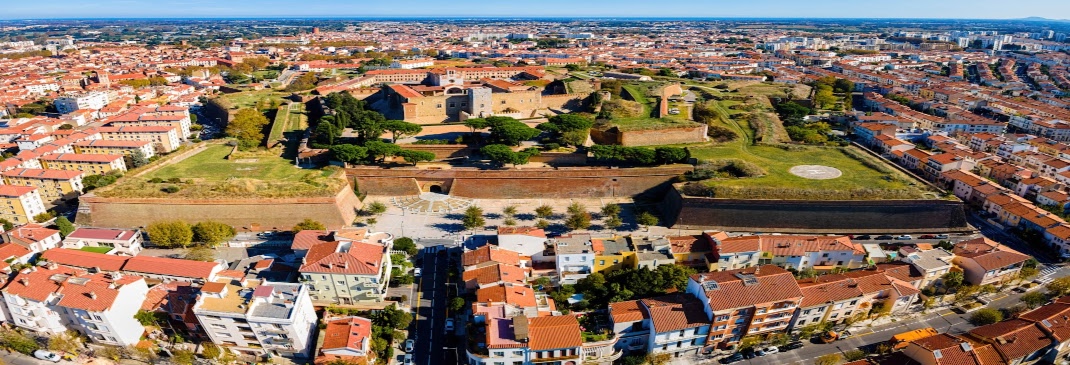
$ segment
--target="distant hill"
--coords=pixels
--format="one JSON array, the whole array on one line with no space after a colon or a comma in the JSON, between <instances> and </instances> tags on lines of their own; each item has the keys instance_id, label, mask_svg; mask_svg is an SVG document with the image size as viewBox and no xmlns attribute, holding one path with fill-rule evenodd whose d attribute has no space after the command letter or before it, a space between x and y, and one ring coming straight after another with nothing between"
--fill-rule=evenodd
<instances>
[{"instance_id":1,"label":"distant hill","mask_svg":"<svg viewBox=\"0 0 1070 365\"><path fill-rule=\"evenodd\" d=\"M1030 17L1022 18L1017 20L1030 21L1035 21L1042 22L1040 21L1053 22L1065 22L1070 21L1070 20L1064 19L1051 19L1042 17L1032 16Z\"/></svg>"}]
</instances>

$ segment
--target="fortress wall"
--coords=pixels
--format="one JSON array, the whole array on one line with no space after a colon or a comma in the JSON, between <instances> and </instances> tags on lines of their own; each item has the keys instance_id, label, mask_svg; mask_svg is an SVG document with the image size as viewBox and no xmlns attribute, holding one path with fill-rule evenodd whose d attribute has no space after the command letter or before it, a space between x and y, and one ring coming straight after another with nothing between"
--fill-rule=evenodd
<instances>
[{"instance_id":1,"label":"fortress wall","mask_svg":"<svg viewBox=\"0 0 1070 365\"><path fill-rule=\"evenodd\" d=\"M498 199L539 197L547 198L596 197L616 197L631 196L649 193L663 194L675 177L693 169L691 165L673 165L656 167L619 169L613 168L562 168L487 170L467 168L436 170L423 170L406 168L390 169L381 169L360 167L347 169L347 174L358 182L362 193L373 195L411 195L419 193L417 188L401 191L396 187L400 185L412 186L411 181L431 182L452 181L449 191L451 195L474 198ZM399 194L407 191L411 194Z\"/></svg>"},{"instance_id":2,"label":"fortress wall","mask_svg":"<svg viewBox=\"0 0 1070 365\"><path fill-rule=\"evenodd\" d=\"M81 197L77 223L97 227L132 228L148 226L154 222L164 220L181 220L193 223L209 219L223 222L240 230L288 230L306 218L321 222L329 229L337 229L350 225L356 217L356 212L362 205L350 186L346 185L334 197L286 199L250 199L194 200L107 198L88 194Z\"/></svg>"},{"instance_id":3,"label":"fortress wall","mask_svg":"<svg viewBox=\"0 0 1070 365\"><path fill-rule=\"evenodd\" d=\"M962 232L970 230L967 224L963 204L957 201L937 200L816 201L747 200L701 198L682 196L673 188L666 196L662 204L663 217L675 228L692 229L710 229L747 232L866 234L920 233Z\"/></svg>"},{"instance_id":4,"label":"fortress wall","mask_svg":"<svg viewBox=\"0 0 1070 365\"><path fill-rule=\"evenodd\" d=\"M624 146L642 146L674 144L697 143L704 141L709 127L705 125L697 125L692 127L665 129L645 130L641 130L620 132L619 137L619 143Z\"/></svg>"}]
</instances>

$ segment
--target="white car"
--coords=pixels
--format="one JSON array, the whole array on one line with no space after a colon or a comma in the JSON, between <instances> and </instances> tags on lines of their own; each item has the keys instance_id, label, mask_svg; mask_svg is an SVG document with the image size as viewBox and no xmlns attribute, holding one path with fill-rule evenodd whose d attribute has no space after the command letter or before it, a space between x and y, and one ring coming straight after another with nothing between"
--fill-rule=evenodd
<instances>
[{"instance_id":1,"label":"white car","mask_svg":"<svg viewBox=\"0 0 1070 365\"><path fill-rule=\"evenodd\" d=\"M412 339L407 339L404 344L404 348L405 352L409 353L413 352L414 348L414 340Z\"/></svg>"},{"instance_id":2,"label":"white car","mask_svg":"<svg viewBox=\"0 0 1070 365\"><path fill-rule=\"evenodd\" d=\"M413 360L413 355L411 354L406 354L403 358L403 362L401 362L405 365L411 365L414 363Z\"/></svg>"},{"instance_id":3,"label":"white car","mask_svg":"<svg viewBox=\"0 0 1070 365\"><path fill-rule=\"evenodd\" d=\"M62 358L60 356L52 352L44 350L37 350L32 354L36 358L42 360L50 361L54 363L58 363Z\"/></svg>"},{"instance_id":4,"label":"white car","mask_svg":"<svg viewBox=\"0 0 1070 365\"><path fill-rule=\"evenodd\" d=\"M413 272L414 277L418 278L420 277L422 273L422 269L420 268L415 268Z\"/></svg>"},{"instance_id":5,"label":"white car","mask_svg":"<svg viewBox=\"0 0 1070 365\"><path fill-rule=\"evenodd\" d=\"M779 348L775 346L771 346L762 350L761 351L764 355L768 355L775 354L779 352Z\"/></svg>"},{"instance_id":6,"label":"white car","mask_svg":"<svg viewBox=\"0 0 1070 365\"><path fill-rule=\"evenodd\" d=\"M910 235L901 235L894 238L897 240L911 240L914 238Z\"/></svg>"}]
</instances>

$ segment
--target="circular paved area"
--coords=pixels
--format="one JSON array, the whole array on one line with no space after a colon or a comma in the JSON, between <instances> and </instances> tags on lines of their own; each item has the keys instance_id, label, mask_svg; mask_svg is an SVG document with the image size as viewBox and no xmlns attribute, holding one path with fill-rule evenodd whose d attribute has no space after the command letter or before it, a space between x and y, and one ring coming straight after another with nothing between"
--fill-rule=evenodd
<instances>
[{"instance_id":1,"label":"circular paved area","mask_svg":"<svg viewBox=\"0 0 1070 365\"><path fill-rule=\"evenodd\" d=\"M819 165L799 165L791 168L789 172L797 176L809 179L820 180L834 179L839 177L843 174L840 170L832 167Z\"/></svg>"}]
</instances>

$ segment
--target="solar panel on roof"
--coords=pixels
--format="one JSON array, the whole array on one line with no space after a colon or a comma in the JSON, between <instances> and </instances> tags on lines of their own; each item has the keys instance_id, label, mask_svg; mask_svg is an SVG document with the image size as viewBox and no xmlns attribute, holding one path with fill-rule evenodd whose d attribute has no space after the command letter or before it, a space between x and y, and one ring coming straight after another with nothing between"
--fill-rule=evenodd
<instances>
[{"instance_id":1,"label":"solar panel on roof","mask_svg":"<svg viewBox=\"0 0 1070 365\"><path fill-rule=\"evenodd\" d=\"M938 359L942 358L942 354L941 350L934 350L933 353L935 358Z\"/></svg>"},{"instance_id":2,"label":"solar panel on roof","mask_svg":"<svg viewBox=\"0 0 1070 365\"><path fill-rule=\"evenodd\" d=\"M702 284L705 291L714 291L719 289L719 285L716 281L708 280Z\"/></svg>"}]
</instances>

